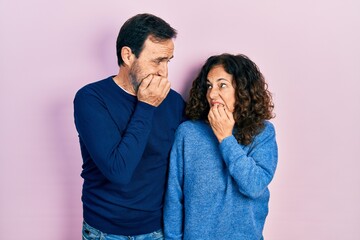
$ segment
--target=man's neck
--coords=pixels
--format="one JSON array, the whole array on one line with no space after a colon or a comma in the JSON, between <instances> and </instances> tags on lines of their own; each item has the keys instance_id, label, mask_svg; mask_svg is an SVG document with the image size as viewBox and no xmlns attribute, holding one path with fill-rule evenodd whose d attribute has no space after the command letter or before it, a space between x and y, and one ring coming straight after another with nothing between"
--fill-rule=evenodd
<instances>
[{"instance_id":1,"label":"man's neck","mask_svg":"<svg viewBox=\"0 0 360 240\"><path fill-rule=\"evenodd\" d=\"M113 78L114 82L122 89L126 92L131 95L136 96L136 94L133 87L130 82L126 80L121 78L119 75L119 74L114 77Z\"/></svg>"}]
</instances>

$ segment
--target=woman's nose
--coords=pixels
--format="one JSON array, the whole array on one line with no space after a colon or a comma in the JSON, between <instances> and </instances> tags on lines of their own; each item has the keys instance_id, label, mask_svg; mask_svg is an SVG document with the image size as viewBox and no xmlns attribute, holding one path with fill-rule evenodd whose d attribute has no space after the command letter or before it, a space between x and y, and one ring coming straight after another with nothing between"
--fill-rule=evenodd
<instances>
[{"instance_id":1,"label":"woman's nose","mask_svg":"<svg viewBox=\"0 0 360 240\"><path fill-rule=\"evenodd\" d=\"M217 89L213 87L213 89L212 87L209 91L211 92L209 92L209 96L211 99L215 99L218 95L218 90Z\"/></svg>"}]
</instances>

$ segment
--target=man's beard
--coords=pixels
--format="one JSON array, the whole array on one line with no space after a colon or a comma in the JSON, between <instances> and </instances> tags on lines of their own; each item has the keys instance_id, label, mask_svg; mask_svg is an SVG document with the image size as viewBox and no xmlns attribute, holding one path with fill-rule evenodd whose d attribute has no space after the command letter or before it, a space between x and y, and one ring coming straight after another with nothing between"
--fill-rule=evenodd
<instances>
[{"instance_id":1,"label":"man's beard","mask_svg":"<svg viewBox=\"0 0 360 240\"><path fill-rule=\"evenodd\" d=\"M140 85L142 80L139 76L141 72L140 68L137 62L136 60L130 70L129 76L130 78L130 82L134 90L136 94Z\"/></svg>"}]
</instances>

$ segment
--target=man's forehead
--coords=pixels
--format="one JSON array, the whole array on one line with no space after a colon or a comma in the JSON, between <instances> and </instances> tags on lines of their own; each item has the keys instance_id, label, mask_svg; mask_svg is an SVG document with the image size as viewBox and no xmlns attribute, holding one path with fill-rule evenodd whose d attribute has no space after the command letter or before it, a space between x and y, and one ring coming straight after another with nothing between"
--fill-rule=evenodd
<instances>
[{"instance_id":1,"label":"man's forehead","mask_svg":"<svg viewBox=\"0 0 360 240\"><path fill-rule=\"evenodd\" d=\"M168 59L173 57L174 45L172 39L168 39L160 42L157 41L155 42L148 38L145 42L144 45L143 51L142 52L151 54L158 55L159 58L164 58Z\"/></svg>"}]
</instances>

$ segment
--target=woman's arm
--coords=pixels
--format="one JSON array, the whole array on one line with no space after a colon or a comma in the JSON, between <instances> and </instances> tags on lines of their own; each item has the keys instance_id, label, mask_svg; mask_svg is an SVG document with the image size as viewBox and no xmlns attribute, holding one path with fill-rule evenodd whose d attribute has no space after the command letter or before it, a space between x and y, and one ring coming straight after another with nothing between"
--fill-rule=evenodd
<instances>
[{"instance_id":1,"label":"woman's arm","mask_svg":"<svg viewBox=\"0 0 360 240\"><path fill-rule=\"evenodd\" d=\"M220 150L231 175L236 182L241 193L251 198L256 198L260 196L268 186L274 175L277 164L278 156L277 145L275 137L275 131L273 126L270 122L266 122L264 130L259 135L254 138L254 142L250 146L250 150L247 152L244 151L245 146L238 144L238 143L234 136L226 137L220 144Z\"/></svg>"},{"instance_id":2,"label":"woman's arm","mask_svg":"<svg viewBox=\"0 0 360 240\"><path fill-rule=\"evenodd\" d=\"M164 212L164 227L165 239L169 240L182 239L183 235L184 208L183 203L184 205L183 186L184 178L183 170L184 172L183 161L183 138L178 128L175 136L175 140L171 152L170 156L170 160L167 189L165 197Z\"/></svg>"}]
</instances>

